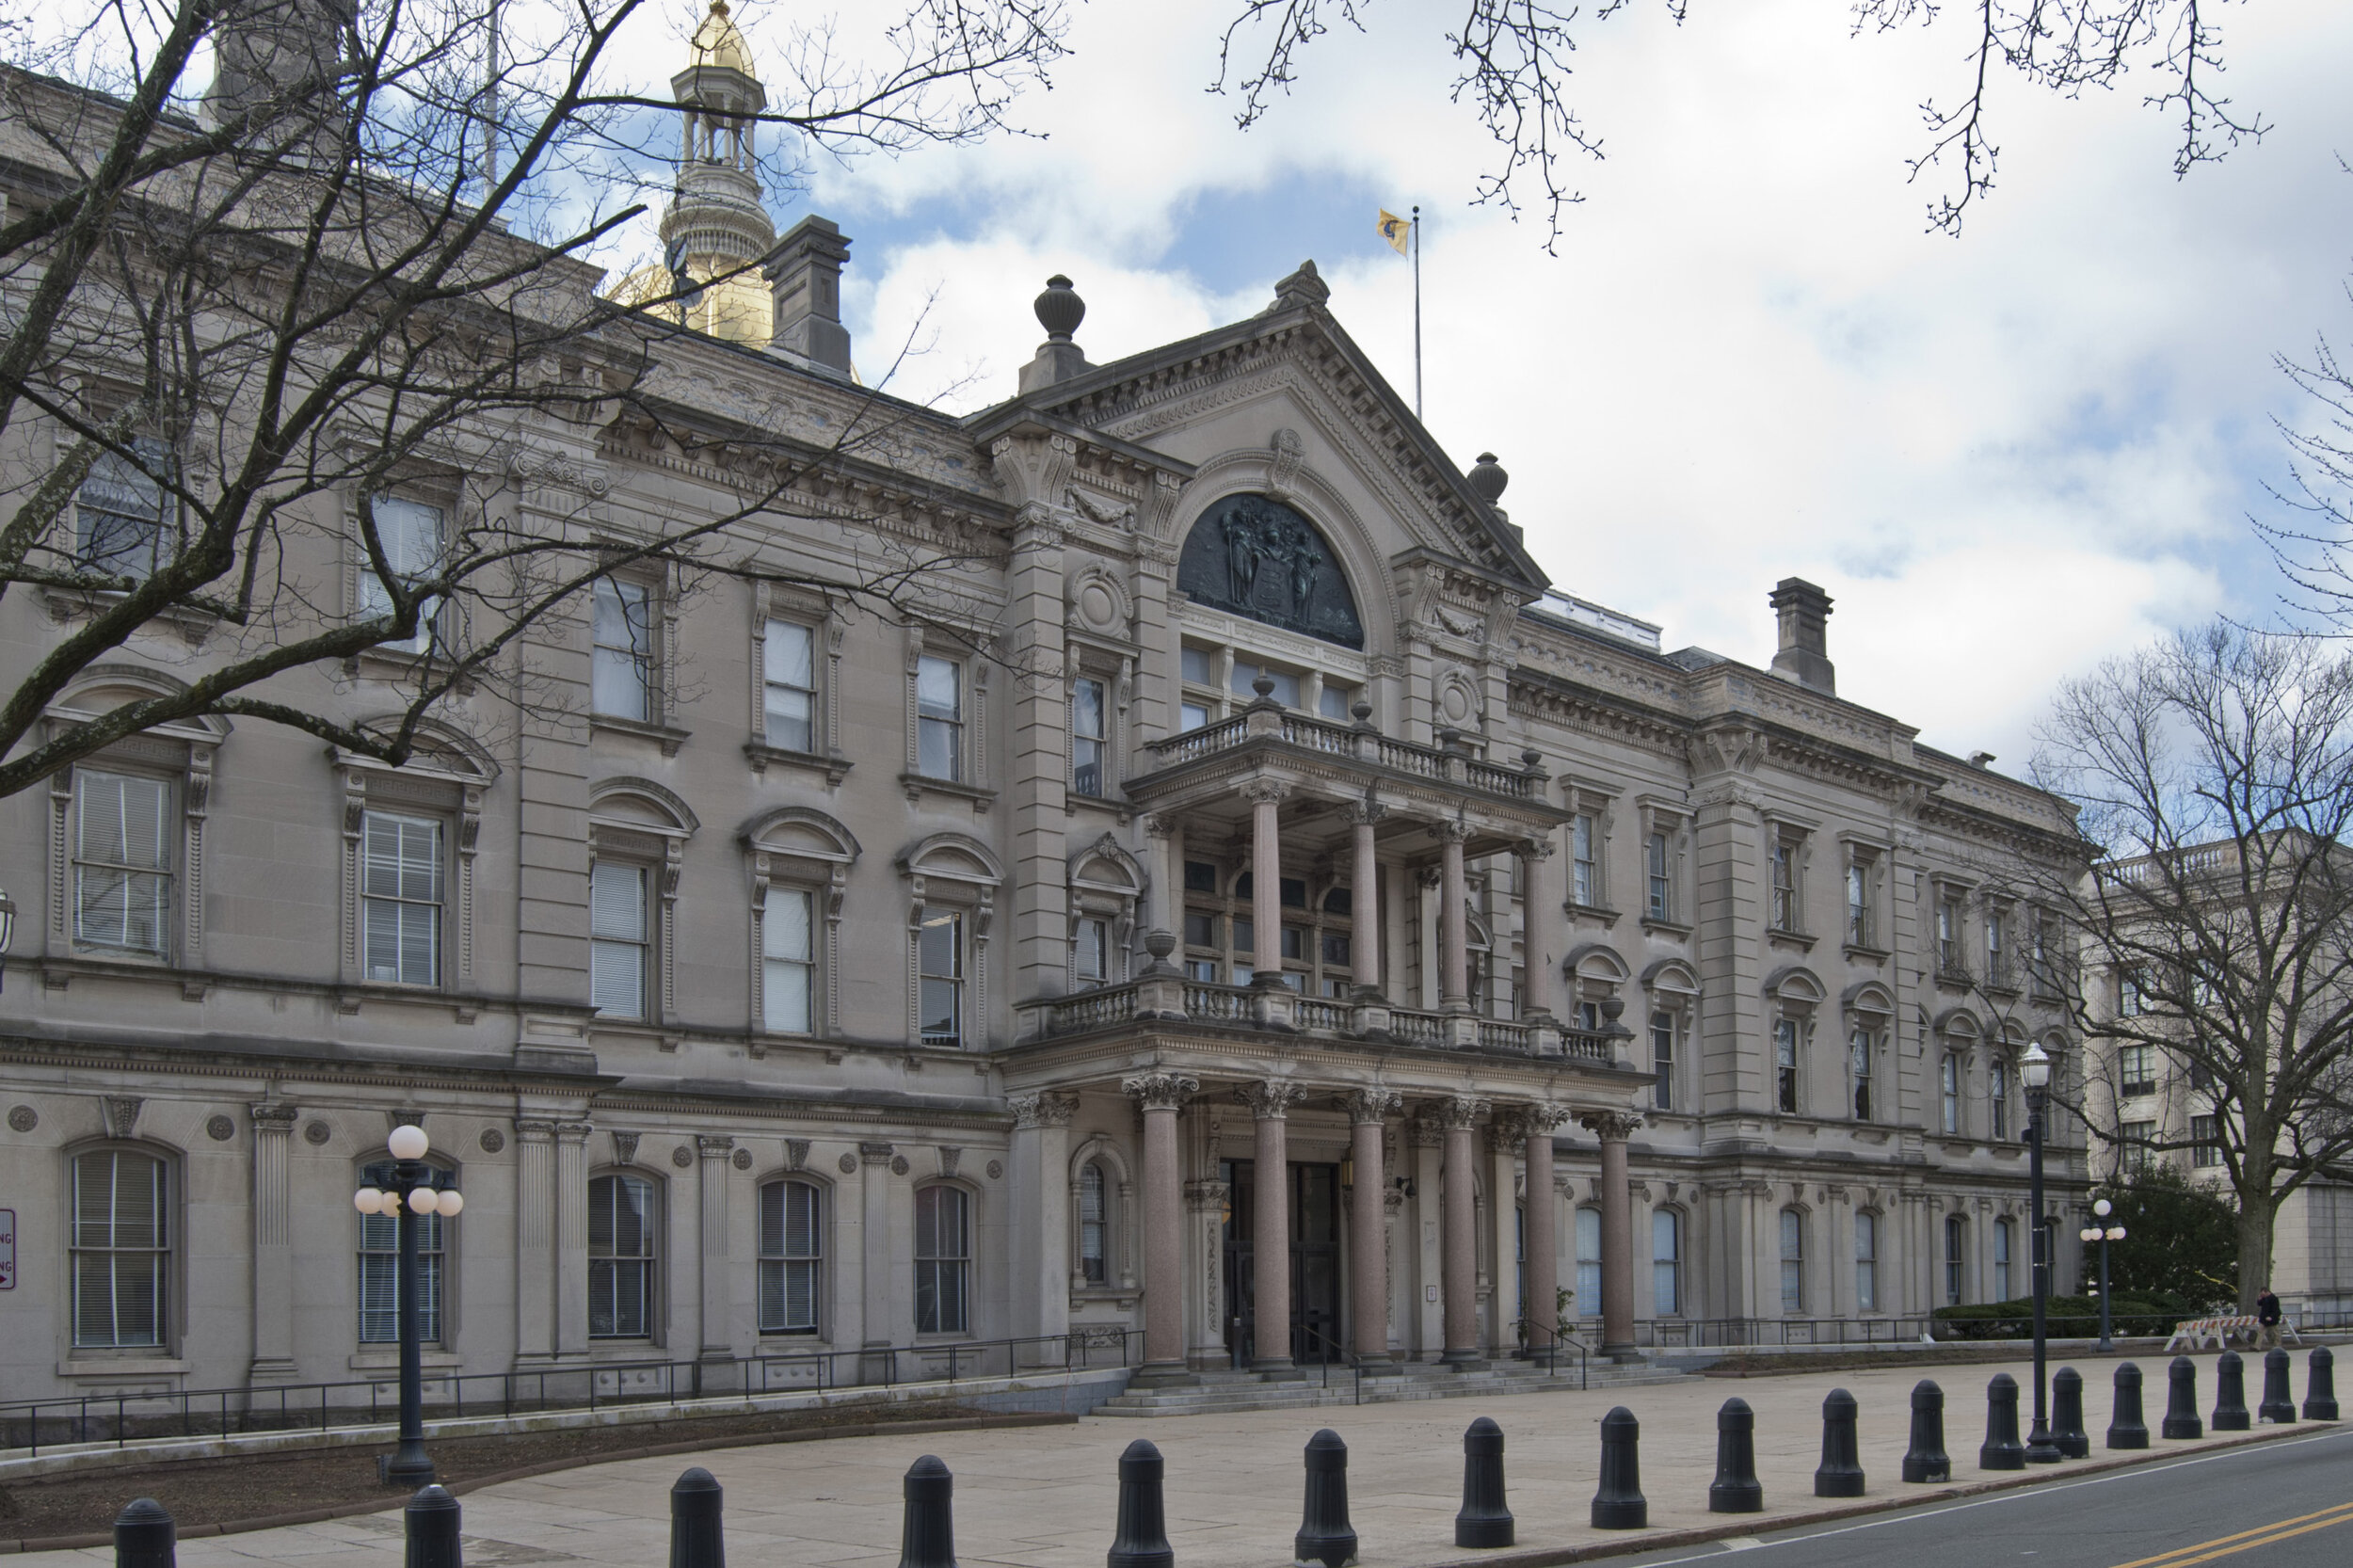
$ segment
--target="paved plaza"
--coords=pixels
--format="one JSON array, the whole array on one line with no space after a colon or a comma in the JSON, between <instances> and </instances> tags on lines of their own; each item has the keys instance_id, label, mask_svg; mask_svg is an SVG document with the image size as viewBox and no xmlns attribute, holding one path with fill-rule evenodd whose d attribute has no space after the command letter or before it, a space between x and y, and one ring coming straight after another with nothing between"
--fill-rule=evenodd
<instances>
[{"instance_id":1,"label":"paved plaza","mask_svg":"<svg viewBox=\"0 0 2353 1568\"><path fill-rule=\"evenodd\" d=\"M1840 1385L1856 1395L1869 1499L1921 1500L2003 1477L1977 1468L1987 1380L2005 1369L2021 1381L2023 1414L2030 1414L2029 1365L2022 1362L1713 1379L1630 1389L1138 1421L1088 1418L1070 1426L907 1434L797 1442L600 1464L484 1488L463 1497L467 1561L473 1567L570 1562L648 1568L666 1560L668 1488L688 1464L702 1463L726 1487L727 1554L733 1568L894 1568L899 1555L901 1476L919 1455L937 1453L954 1472L957 1558L963 1562L1041 1568L1098 1568L1113 1533L1116 1459L1127 1442L1147 1435L1166 1455L1168 1531L1182 1568L1266 1568L1288 1561L1301 1510L1301 1450L1316 1427L1328 1424L1349 1443L1351 1497L1365 1568L1469 1557L1452 1546L1452 1517L1460 1502L1462 1431L1475 1416L1489 1415L1505 1429L1510 1493L1522 1551L1627 1539L1587 1524L1598 1466L1598 1422L1623 1401L1641 1419L1641 1475L1654 1535L1679 1529L1742 1525L1754 1529L1837 1505L1812 1496L1823 1395ZM184 1543L181 1568L248 1568L254 1558L323 1568L396 1563L401 1527L397 1508L379 1514ZM1740 1519L1707 1512L1718 1406L1737 1395L1756 1411L1756 1455L1769 1512ZM1945 1390L1953 1486L1905 1486L1898 1478L1914 1381L1932 1375ZM2110 1361L2084 1363L2093 1464L2116 1458L2099 1446L2109 1414ZM2164 1411L2166 1357L2146 1358L2145 1416L2153 1435ZM2146 1458L2161 1459L2245 1438L2233 1435L2190 1443L2154 1438ZM2199 1357L2201 1417L2212 1414L2215 1357ZM2249 1358L2249 1407L2261 1397L2260 1361ZM2304 1356L2296 1356L2296 1396L2303 1397ZM2082 1473L2081 1461L2032 1473Z\"/></svg>"}]
</instances>

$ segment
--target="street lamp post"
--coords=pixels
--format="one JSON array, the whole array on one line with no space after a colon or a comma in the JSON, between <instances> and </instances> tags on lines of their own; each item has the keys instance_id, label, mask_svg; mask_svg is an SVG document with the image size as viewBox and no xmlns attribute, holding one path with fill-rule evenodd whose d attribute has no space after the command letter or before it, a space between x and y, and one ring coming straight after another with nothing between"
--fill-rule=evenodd
<instances>
[{"instance_id":1,"label":"street lamp post","mask_svg":"<svg viewBox=\"0 0 2353 1568\"><path fill-rule=\"evenodd\" d=\"M2043 1217L2043 1113L2051 1068L2050 1058L2038 1044L2030 1044L2022 1059L2020 1076L2026 1092L2029 1112L2031 1262L2033 1290L2034 1415L2025 1454L2029 1463L2057 1463L2062 1455L2052 1439L2048 1421L2046 1375L2046 1305L2049 1283L2049 1230Z\"/></svg>"},{"instance_id":2,"label":"street lamp post","mask_svg":"<svg viewBox=\"0 0 2353 1568\"><path fill-rule=\"evenodd\" d=\"M436 1469L424 1449L422 1418L421 1311L419 1268L419 1224L425 1215L456 1216L464 1203L458 1192L433 1188L431 1168L423 1161L430 1144L422 1128L408 1124L392 1129L386 1144L394 1160L391 1188L361 1187L354 1195L354 1207L361 1213L395 1218L397 1233L397 1316L399 1345L399 1447L385 1465L386 1481L411 1490L433 1483Z\"/></svg>"},{"instance_id":3,"label":"street lamp post","mask_svg":"<svg viewBox=\"0 0 2353 1568\"><path fill-rule=\"evenodd\" d=\"M2126 1238L2126 1229L2121 1225L2104 1226L2097 1224L2080 1230L2078 1239L2087 1243L2099 1242L2100 1340L2097 1348L2103 1352L2112 1351L2108 1245L2112 1241L2121 1241ZM2104 1221L2113 1212L2109 1199L2100 1197L2092 1205L2095 1221Z\"/></svg>"}]
</instances>

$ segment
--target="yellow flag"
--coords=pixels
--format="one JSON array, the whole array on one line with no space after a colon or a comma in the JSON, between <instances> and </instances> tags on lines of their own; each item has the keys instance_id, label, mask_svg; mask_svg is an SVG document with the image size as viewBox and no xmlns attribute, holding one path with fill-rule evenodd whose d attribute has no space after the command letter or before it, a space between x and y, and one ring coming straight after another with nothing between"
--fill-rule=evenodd
<instances>
[{"instance_id":1,"label":"yellow flag","mask_svg":"<svg viewBox=\"0 0 2353 1568\"><path fill-rule=\"evenodd\" d=\"M1401 255L1408 254L1409 236L1412 223L1383 209L1379 214L1378 229L1383 238Z\"/></svg>"}]
</instances>

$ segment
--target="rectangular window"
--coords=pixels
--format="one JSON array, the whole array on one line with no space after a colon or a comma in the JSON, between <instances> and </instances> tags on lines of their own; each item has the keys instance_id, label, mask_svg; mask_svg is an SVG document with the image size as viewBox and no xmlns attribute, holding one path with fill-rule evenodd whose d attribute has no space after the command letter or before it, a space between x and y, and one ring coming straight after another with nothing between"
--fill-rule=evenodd
<instances>
[{"instance_id":1,"label":"rectangular window","mask_svg":"<svg viewBox=\"0 0 2353 1568\"><path fill-rule=\"evenodd\" d=\"M2223 1151L2217 1115L2192 1115L2189 1129L2193 1144L2190 1162L2193 1167L2203 1168L2219 1167L2223 1162Z\"/></svg>"},{"instance_id":2,"label":"rectangular window","mask_svg":"<svg viewBox=\"0 0 2353 1568\"><path fill-rule=\"evenodd\" d=\"M1770 918L1774 930L1794 933L1801 927L1798 880L1799 844L1788 837L1778 837L1772 844L1770 862Z\"/></svg>"},{"instance_id":3,"label":"rectangular window","mask_svg":"<svg viewBox=\"0 0 2353 1568\"><path fill-rule=\"evenodd\" d=\"M2009 1138L2009 1071L2006 1064L1996 1059L1989 1064L1989 1096L1991 1137L1997 1142Z\"/></svg>"},{"instance_id":4,"label":"rectangular window","mask_svg":"<svg viewBox=\"0 0 2353 1568\"><path fill-rule=\"evenodd\" d=\"M361 1215L359 1266L360 1340L360 1344L398 1343L399 1262L398 1220L391 1215ZM421 1342L431 1346L443 1343L443 1285L446 1240L443 1217L438 1214L416 1216L419 1258L418 1272ZM362 1171L362 1184L389 1190L395 1182L394 1165L388 1161L370 1165ZM426 1179L436 1191L456 1185L452 1173L430 1167Z\"/></svg>"},{"instance_id":5,"label":"rectangular window","mask_svg":"<svg viewBox=\"0 0 2353 1568\"><path fill-rule=\"evenodd\" d=\"M1775 1021L1776 1104L1783 1113L1796 1114L1800 1109L1799 1064L1799 1023L1795 1018L1783 1017Z\"/></svg>"},{"instance_id":6,"label":"rectangular window","mask_svg":"<svg viewBox=\"0 0 2353 1568\"><path fill-rule=\"evenodd\" d=\"M764 739L769 747L810 753L815 751L814 632L808 627L774 617L766 622L763 635Z\"/></svg>"},{"instance_id":7,"label":"rectangular window","mask_svg":"<svg viewBox=\"0 0 2353 1568\"><path fill-rule=\"evenodd\" d=\"M814 978L813 896L808 889L771 886L763 891L761 928L762 968L762 1024L767 1031L789 1033L813 1033Z\"/></svg>"},{"instance_id":8,"label":"rectangular window","mask_svg":"<svg viewBox=\"0 0 2353 1568\"><path fill-rule=\"evenodd\" d=\"M1804 1239L1804 1216L1795 1209L1784 1209L1780 1217L1780 1272L1782 1309L1785 1315L1799 1315L1804 1311L1803 1242Z\"/></svg>"},{"instance_id":9,"label":"rectangular window","mask_svg":"<svg viewBox=\"0 0 2353 1568\"><path fill-rule=\"evenodd\" d=\"M1958 898L1945 898L1939 902L1936 911L1937 955L1940 973L1949 976L1961 976L1965 969L1961 933L1962 929L1961 907Z\"/></svg>"},{"instance_id":10,"label":"rectangular window","mask_svg":"<svg viewBox=\"0 0 2353 1568\"><path fill-rule=\"evenodd\" d=\"M372 810L363 814L362 839L361 934L363 972L371 982L430 986L440 984L439 951L442 928L443 879L442 824L436 820Z\"/></svg>"},{"instance_id":11,"label":"rectangular window","mask_svg":"<svg viewBox=\"0 0 2353 1568\"><path fill-rule=\"evenodd\" d=\"M591 1338L643 1338L651 1334L656 1226L652 1213L653 1192L650 1181L632 1176L605 1176L590 1180L588 1208L589 1332Z\"/></svg>"},{"instance_id":12,"label":"rectangular window","mask_svg":"<svg viewBox=\"0 0 2353 1568\"><path fill-rule=\"evenodd\" d=\"M1218 890L1218 868L1212 863L1187 860L1184 864L1184 887L1187 893L1200 893L1214 896Z\"/></svg>"},{"instance_id":13,"label":"rectangular window","mask_svg":"<svg viewBox=\"0 0 2353 1568\"><path fill-rule=\"evenodd\" d=\"M653 644L650 590L643 584L605 577L598 579L594 587L591 684L592 711L599 715L648 723L658 715L653 692Z\"/></svg>"},{"instance_id":14,"label":"rectangular window","mask_svg":"<svg viewBox=\"0 0 2353 1568\"><path fill-rule=\"evenodd\" d=\"M969 1196L959 1188L936 1184L916 1193L916 1330L923 1334L963 1334L968 1332L971 1260Z\"/></svg>"},{"instance_id":15,"label":"rectangular window","mask_svg":"<svg viewBox=\"0 0 2353 1568\"><path fill-rule=\"evenodd\" d=\"M1079 1252L1081 1278L1090 1286L1102 1286L1108 1282L1108 1235L1106 1186L1101 1164L1091 1160L1081 1169L1079 1194Z\"/></svg>"},{"instance_id":16,"label":"rectangular window","mask_svg":"<svg viewBox=\"0 0 2353 1568\"><path fill-rule=\"evenodd\" d=\"M1299 677L1292 673L1236 659L1229 684L1233 694L1246 701L1256 699L1255 682L1262 673L1273 681L1273 698L1286 708L1299 708L1301 696Z\"/></svg>"},{"instance_id":17,"label":"rectangular window","mask_svg":"<svg viewBox=\"0 0 2353 1568\"><path fill-rule=\"evenodd\" d=\"M919 954L920 1038L923 1044L952 1048L962 1046L963 953L964 915L958 911L926 908L920 915Z\"/></svg>"},{"instance_id":18,"label":"rectangular window","mask_svg":"<svg viewBox=\"0 0 2353 1568\"><path fill-rule=\"evenodd\" d=\"M813 1183L779 1180L760 1189L759 1327L761 1334L809 1334L817 1331L822 1250L821 1192Z\"/></svg>"},{"instance_id":19,"label":"rectangular window","mask_svg":"<svg viewBox=\"0 0 2353 1568\"><path fill-rule=\"evenodd\" d=\"M1872 866L1865 860L1855 860L1846 870L1846 914L1847 940L1849 945L1864 948L1873 948L1874 923L1870 897Z\"/></svg>"},{"instance_id":20,"label":"rectangular window","mask_svg":"<svg viewBox=\"0 0 2353 1568\"><path fill-rule=\"evenodd\" d=\"M2156 1136L2156 1123L2153 1120L2130 1120L2121 1122L2119 1128L2120 1144L2118 1161L2120 1169L2137 1171L2147 1168L2151 1161L2153 1152L2149 1146Z\"/></svg>"},{"instance_id":21,"label":"rectangular window","mask_svg":"<svg viewBox=\"0 0 2353 1568\"><path fill-rule=\"evenodd\" d=\"M2009 983L2009 920L2007 911L1996 910L1988 912L1984 925L1987 983L1998 987L2007 987Z\"/></svg>"},{"instance_id":22,"label":"rectangular window","mask_svg":"<svg viewBox=\"0 0 2353 1568\"><path fill-rule=\"evenodd\" d=\"M1072 788L1078 794L1100 798L1108 793L1106 766L1107 747L1106 694L1103 680L1083 678L1074 682L1071 713Z\"/></svg>"},{"instance_id":23,"label":"rectangular window","mask_svg":"<svg viewBox=\"0 0 2353 1568\"><path fill-rule=\"evenodd\" d=\"M1321 689L1318 701L1318 711L1321 716L1335 722L1346 722L1352 717L1353 692L1352 688L1326 681Z\"/></svg>"},{"instance_id":24,"label":"rectangular window","mask_svg":"<svg viewBox=\"0 0 2353 1568\"><path fill-rule=\"evenodd\" d=\"M1961 1129L1961 1065L1958 1055L1947 1053L1940 1061L1940 1091L1943 1132L1949 1136L1960 1136Z\"/></svg>"},{"instance_id":25,"label":"rectangular window","mask_svg":"<svg viewBox=\"0 0 2353 1568\"><path fill-rule=\"evenodd\" d=\"M1856 1121L1868 1122L1872 1115L1872 1092L1873 1037L1868 1030L1856 1029L1850 1036L1850 1075L1852 1112Z\"/></svg>"},{"instance_id":26,"label":"rectangular window","mask_svg":"<svg viewBox=\"0 0 2353 1568\"><path fill-rule=\"evenodd\" d=\"M1099 984L1110 979L1109 936L1109 922L1101 919L1081 919L1078 924L1074 963L1077 978L1083 983Z\"/></svg>"},{"instance_id":27,"label":"rectangular window","mask_svg":"<svg viewBox=\"0 0 2353 1568\"><path fill-rule=\"evenodd\" d=\"M1201 704L1190 701L1180 702L1179 731L1188 731L1205 727L1211 722L1211 713L1209 708Z\"/></svg>"},{"instance_id":28,"label":"rectangular window","mask_svg":"<svg viewBox=\"0 0 2353 1568\"><path fill-rule=\"evenodd\" d=\"M176 531L169 526L174 512L160 476L170 472L171 455L165 443L148 437L129 440L130 454L101 452L89 468L75 496L77 566L88 571L143 582L176 553Z\"/></svg>"},{"instance_id":29,"label":"rectangular window","mask_svg":"<svg viewBox=\"0 0 2353 1568\"><path fill-rule=\"evenodd\" d=\"M167 957L172 887L168 843L170 789L163 780L77 767L73 776L77 824L74 861L74 937L78 944Z\"/></svg>"},{"instance_id":30,"label":"rectangular window","mask_svg":"<svg viewBox=\"0 0 2353 1568\"><path fill-rule=\"evenodd\" d=\"M962 703L962 667L953 661L924 654L918 662L917 693L919 722L918 771L921 776L958 782L964 777L962 760L963 723Z\"/></svg>"},{"instance_id":31,"label":"rectangular window","mask_svg":"<svg viewBox=\"0 0 2353 1568\"><path fill-rule=\"evenodd\" d=\"M1284 924L1280 930L1280 955L1287 960L1304 963L1305 956L1307 933L1305 929L1295 925Z\"/></svg>"},{"instance_id":32,"label":"rectangular window","mask_svg":"<svg viewBox=\"0 0 2353 1568\"><path fill-rule=\"evenodd\" d=\"M2142 976L2137 968L2126 968L2118 971L2118 1013L2120 1016L2137 1016L2145 1012L2145 995Z\"/></svg>"},{"instance_id":33,"label":"rectangular window","mask_svg":"<svg viewBox=\"0 0 2353 1568\"><path fill-rule=\"evenodd\" d=\"M1681 1235L1680 1213L1664 1208L1653 1211L1654 1316L1672 1317L1680 1315L1680 1269Z\"/></svg>"},{"instance_id":34,"label":"rectangular window","mask_svg":"<svg viewBox=\"0 0 2353 1568\"><path fill-rule=\"evenodd\" d=\"M2013 1226L2008 1219L1995 1221L1993 1234L1993 1300L2008 1301L2012 1299L2011 1275Z\"/></svg>"},{"instance_id":35,"label":"rectangular window","mask_svg":"<svg viewBox=\"0 0 2353 1568\"><path fill-rule=\"evenodd\" d=\"M1185 915L1185 940L1188 947L1218 949L1218 917L1215 913L1188 910Z\"/></svg>"},{"instance_id":36,"label":"rectangular window","mask_svg":"<svg viewBox=\"0 0 2353 1568\"><path fill-rule=\"evenodd\" d=\"M648 937L647 874L644 867L600 860L591 866L591 1006L601 1016L630 1019L645 1019Z\"/></svg>"},{"instance_id":37,"label":"rectangular window","mask_svg":"<svg viewBox=\"0 0 2353 1568\"><path fill-rule=\"evenodd\" d=\"M1859 1212L1854 1217L1857 1309L1864 1314L1878 1311L1876 1284L1877 1240L1877 1216L1867 1212Z\"/></svg>"},{"instance_id":38,"label":"rectangular window","mask_svg":"<svg viewBox=\"0 0 2353 1568\"><path fill-rule=\"evenodd\" d=\"M2124 1045L2118 1049L2119 1093L2127 1097L2150 1095L2156 1091L2154 1048L2147 1045Z\"/></svg>"},{"instance_id":39,"label":"rectangular window","mask_svg":"<svg viewBox=\"0 0 2353 1568\"><path fill-rule=\"evenodd\" d=\"M443 552L443 512L438 506L389 495L374 496L372 505L378 542L395 579L405 586L414 585L437 570ZM392 594L365 557L363 545L360 584L360 613L364 616L386 616L393 611ZM430 600L421 607L418 630L411 640L390 642L383 646L421 652L429 646L436 603Z\"/></svg>"},{"instance_id":40,"label":"rectangular window","mask_svg":"<svg viewBox=\"0 0 2353 1568\"><path fill-rule=\"evenodd\" d=\"M1328 968L1348 968L1353 963L1353 946L1351 934L1347 932L1325 930L1321 936L1321 963Z\"/></svg>"},{"instance_id":41,"label":"rectangular window","mask_svg":"<svg viewBox=\"0 0 2353 1568\"><path fill-rule=\"evenodd\" d=\"M1965 1291L1966 1254L1966 1221L1959 1215L1947 1215L1945 1224L1945 1304L1961 1305Z\"/></svg>"},{"instance_id":42,"label":"rectangular window","mask_svg":"<svg viewBox=\"0 0 2353 1568\"><path fill-rule=\"evenodd\" d=\"M1577 1315L1592 1317L1601 1314L1603 1285L1602 1256L1602 1218L1599 1208L1585 1207L1577 1208L1576 1219L1576 1260L1577 1284L1574 1300L1574 1310Z\"/></svg>"},{"instance_id":43,"label":"rectangular window","mask_svg":"<svg viewBox=\"0 0 2353 1568\"><path fill-rule=\"evenodd\" d=\"M74 1347L103 1349L159 1349L166 1344L170 1239L167 1172L161 1160L133 1151L100 1150L74 1159L72 1256Z\"/></svg>"},{"instance_id":44,"label":"rectangular window","mask_svg":"<svg viewBox=\"0 0 2353 1568\"><path fill-rule=\"evenodd\" d=\"M1653 1089L1655 1109L1665 1111L1673 1110L1673 1083L1676 1020L1673 1013L1662 1010L1652 1013L1650 1023L1650 1037L1656 1080Z\"/></svg>"},{"instance_id":45,"label":"rectangular window","mask_svg":"<svg viewBox=\"0 0 2353 1568\"><path fill-rule=\"evenodd\" d=\"M1601 901L1601 881L1597 856L1598 848L1595 818L1591 814L1579 814L1573 819L1571 826L1572 900L1580 907L1599 907Z\"/></svg>"},{"instance_id":46,"label":"rectangular window","mask_svg":"<svg viewBox=\"0 0 2353 1568\"><path fill-rule=\"evenodd\" d=\"M1210 649L1192 646L1182 648L1180 663L1181 679L1185 683L1214 688L1217 682L1215 671L1216 654Z\"/></svg>"},{"instance_id":47,"label":"rectangular window","mask_svg":"<svg viewBox=\"0 0 2353 1568\"><path fill-rule=\"evenodd\" d=\"M1673 922L1673 905L1671 882L1669 836L1664 831L1652 833L1646 840L1645 856L1647 886L1647 914L1651 920Z\"/></svg>"}]
</instances>

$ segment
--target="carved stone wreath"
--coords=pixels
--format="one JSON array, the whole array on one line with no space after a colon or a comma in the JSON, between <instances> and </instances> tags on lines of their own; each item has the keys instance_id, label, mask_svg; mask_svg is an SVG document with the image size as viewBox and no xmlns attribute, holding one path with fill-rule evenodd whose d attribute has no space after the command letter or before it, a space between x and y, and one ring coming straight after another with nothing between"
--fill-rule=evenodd
<instances>
[{"instance_id":1,"label":"carved stone wreath","mask_svg":"<svg viewBox=\"0 0 2353 1568\"><path fill-rule=\"evenodd\" d=\"M754 1163L750 1150L744 1148L737 1148L729 1159L733 1168L739 1171L748 1171Z\"/></svg>"},{"instance_id":2,"label":"carved stone wreath","mask_svg":"<svg viewBox=\"0 0 2353 1568\"><path fill-rule=\"evenodd\" d=\"M303 1135L306 1143L313 1146L324 1146L332 1136L331 1128L324 1121L314 1120L305 1125Z\"/></svg>"},{"instance_id":3,"label":"carved stone wreath","mask_svg":"<svg viewBox=\"0 0 2353 1568\"><path fill-rule=\"evenodd\" d=\"M505 1141L503 1131L494 1128L483 1129L477 1141L478 1145L483 1152L489 1154L497 1154L504 1148Z\"/></svg>"},{"instance_id":4,"label":"carved stone wreath","mask_svg":"<svg viewBox=\"0 0 2353 1568\"><path fill-rule=\"evenodd\" d=\"M206 1134L215 1142L228 1142L235 1136L235 1124L230 1116L216 1113L208 1118L205 1124Z\"/></svg>"},{"instance_id":5,"label":"carved stone wreath","mask_svg":"<svg viewBox=\"0 0 2353 1568\"><path fill-rule=\"evenodd\" d=\"M992 1180L1001 1179L1003 1173L1003 1166L1001 1161L997 1160L990 1160L985 1167L988 1177Z\"/></svg>"},{"instance_id":6,"label":"carved stone wreath","mask_svg":"<svg viewBox=\"0 0 2353 1568\"><path fill-rule=\"evenodd\" d=\"M855 1154L845 1153L839 1158L838 1168L845 1176L855 1174L858 1168L858 1160Z\"/></svg>"},{"instance_id":7,"label":"carved stone wreath","mask_svg":"<svg viewBox=\"0 0 2353 1568\"><path fill-rule=\"evenodd\" d=\"M20 1133L31 1132L38 1127L40 1119L38 1112L32 1106L20 1104L11 1108L8 1115L8 1125L11 1130Z\"/></svg>"}]
</instances>

